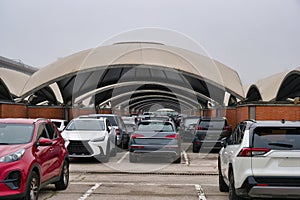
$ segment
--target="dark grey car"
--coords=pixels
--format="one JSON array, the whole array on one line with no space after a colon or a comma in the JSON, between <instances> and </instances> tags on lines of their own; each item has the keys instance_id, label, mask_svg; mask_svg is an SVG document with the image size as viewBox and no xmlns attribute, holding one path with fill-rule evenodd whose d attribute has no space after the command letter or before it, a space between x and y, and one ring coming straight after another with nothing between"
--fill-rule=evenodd
<instances>
[{"instance_id":1,"label":"dark grey car","mask_svg":"<svg viewBox=\"0 0 300 200\"><path fill-rule=\"evenodd\" d=\"M157 158L163 158L175 163L181 163L181 152L180 139L178 134L173 123L169 121L162 121L150 120L148 121L143 121L138 124L138 128L135 133L131 135L130 142L129 153L130 162L136 162L140 158L145 158L143 157L151 158L151 160L155 160Z\"/></svg>"}]
</instances>

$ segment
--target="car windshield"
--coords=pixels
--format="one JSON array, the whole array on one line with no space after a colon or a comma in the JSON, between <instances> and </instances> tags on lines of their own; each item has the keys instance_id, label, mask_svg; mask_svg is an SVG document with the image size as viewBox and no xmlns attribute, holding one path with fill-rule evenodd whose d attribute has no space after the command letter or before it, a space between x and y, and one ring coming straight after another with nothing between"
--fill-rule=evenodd
<instances>
[{"instance_id":1,"label":"car windshield","mask_svg":"<svg viewBox=\"0 0 300 200\"><path fill-rule=\"evenodd\" d=\"M268 127L259 127L255 129L254 128L253 146L256 148L267 148L277 150L291 149L294 150L300 150L300 128L288 128Z\"/></svg>"},{"instance_id":2,"label":"car windshield","mask_svg":"<svg viewBox=\"0 0 300 200\"><path fill-rule=\"evenodd\" d=\"M24 144L29 143L32 139L34 127L32 124L12 124L0 123L0 145L5 145L20 144Z\"/></svg>"},{"instance_id":3,"label":"car windshield","mask_svg":"<svg viewBox=\"0 0 300 200\"><path fill-rule=\"evenodd\" d=\"M174 130L172 124L163 122L143 122L138 125L138 131L147 131L164 132L174 132Z\"/></svg>"},{"instance_id":4,"label":"car windshield","mask_svg":"<svg viewBox=\"0 0 300 200\"><path fill-rule=\"evenodd\" d=\"M75 120L71 121L67 128L67 130L84 130L97 131L101 131L105 130L104 122L100 120Z\"/></svg>"}]
</instances>

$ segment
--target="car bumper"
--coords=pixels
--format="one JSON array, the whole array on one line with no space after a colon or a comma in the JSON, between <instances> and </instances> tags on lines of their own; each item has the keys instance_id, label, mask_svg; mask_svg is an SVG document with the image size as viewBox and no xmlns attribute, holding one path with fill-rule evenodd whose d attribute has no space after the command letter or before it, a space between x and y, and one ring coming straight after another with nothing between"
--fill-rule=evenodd
<instances>
[{"instance_id":1,"label":"car bumper","mask_svg":"<svg viewBox=\"0 0 300 200\"><path fill-rule=\"evenodd\" d=\"M67 146L67 148L69 152L69 157L72 158L85 158L98 156L102 156L106 155L107 142L105 139L103 142L99 142L81 141L70 141L70 142Z\"/></svg>"},{"instance_id":2,"label":"car bumper","mask_svg":"<svg viewBox=\"0 0 300 200\"><path fill-rule=\"evenodd\" d=\"M240 188L236 190L238 195L246 197L259 198L281 198L285 199L290 198L294 198L299 199L300 197L300 177L255 177L251 176L246 179L241 188Z\"/></svg>"},{"instance_id":3,"label":"car bumper","mask_svg":"<svg viewBox=\"0 0 300 200\"><path fill-rule=\"evenodd\" d=\"M0 199L13 199L19 197L21 197L25 195L26 181L26 176L25 171L29 171L27 169L23 169L22 170L23 166L21 163L17 162L12 162L14 163L1 163L0 166Z\"/></svg>"},{"instance_id":4,"label":"car bumper","mask_svg":"<svg viewBox=\"0 0 300 200\"><path fill-rule=\"evenodd\" d=\"M222 148L222 144L220 140L217 141L213 140L195 140L193 141L194 147L201 149L199 148L203 149L207 149L216 150L214 149L220 150Z\"/></svg>"},{"instance_id":5,"label":"car bumper","mask_svg":"<svg viewBox=\"0 0 300 200\"><path fill-rule=\"evenodd\" d=\"M141 158L169 158L174 160L175 159L179 158L181 155L180 151L179 149L169 150L164 149L156 150L136 150L130 149L130 154L136 157Z\"/></svg>"}]
</instances>

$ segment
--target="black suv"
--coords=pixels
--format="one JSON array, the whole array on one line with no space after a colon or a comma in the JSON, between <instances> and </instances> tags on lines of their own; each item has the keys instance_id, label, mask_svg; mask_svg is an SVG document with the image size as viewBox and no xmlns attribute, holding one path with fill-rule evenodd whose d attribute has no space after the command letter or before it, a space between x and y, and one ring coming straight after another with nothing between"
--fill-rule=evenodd
<instances>
[{"instance_id":1,"label":"black suv","mask_svg":"<svg viewBox=\"0 0 300 200\"><path fill-rule=\"evenodd\" d=\"M222 148L221 141L231 136L232 132L232 127L228 123L227 119L224 117L202 117L198 120L194 134L193 145L193 151L194 153L198 153L200 149L201 148L207 150L218 150L218 151Z\"/></svg>"}]
</instances>

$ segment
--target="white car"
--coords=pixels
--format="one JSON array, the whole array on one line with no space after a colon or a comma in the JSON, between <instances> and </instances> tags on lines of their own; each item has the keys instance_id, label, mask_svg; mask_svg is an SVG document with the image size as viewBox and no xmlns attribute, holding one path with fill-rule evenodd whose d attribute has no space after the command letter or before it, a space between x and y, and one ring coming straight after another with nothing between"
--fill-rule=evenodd
<instances>
[{"instance_id":1,"label":"white car","mask_svg":"<svg viewBox=\"0 0 300 200\"><path fill-rule=\"evenodd\" d=\"M224 141L224 146L219 153L218 165L219 173L219 187L220 191L225 192L229 191L229 199L233 200L257 198L274 198L285 199L289 198L300 199L300 122L280 121L252 121L248 120L241 123L237 126L234 132L228 141Z\"/></svg>"},{"instance_id":2,"label":"white car","mask_svg":"<svg viewBox=\"0 0 300 200\"><path fill-rule=\"evenodd\" d=\"M94 157L98 159L102 162L108 162L110 156L116 156L115 135L115 130L111 125L108 119L104 118L90 118L84 117L86 118L76 118L71 121L66 128L62 133L62 137L66 140L65 144L69 152L69 157L73 158L86 157Z\"/></svg>"},{"instance_id":3,"label":"white car","mask_svg":"<svg viewBox=\"0 0 300 200\"><path fill-rule=\"evenodd\" d=\"M57 127L60 132L62 132L67 125L68 124L67 120L59 119L50 119Z\"/></svg>"}]
</instances>

